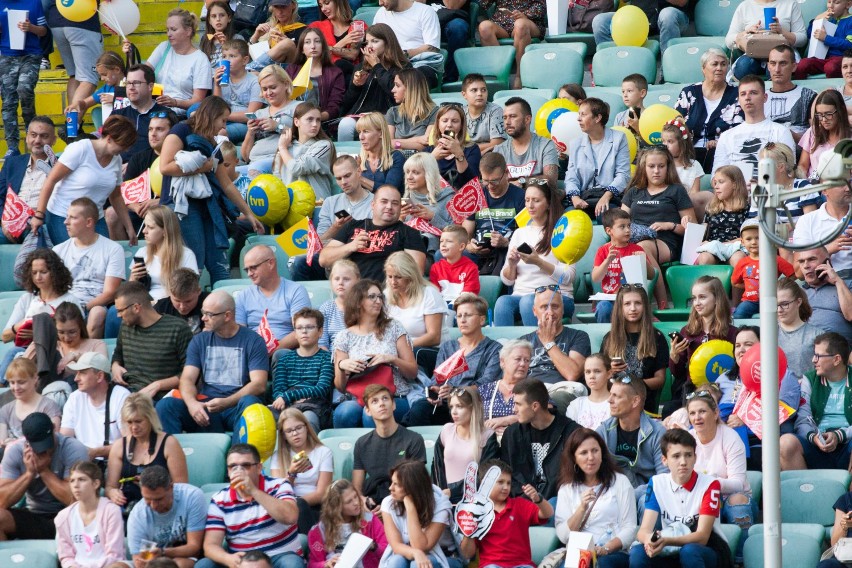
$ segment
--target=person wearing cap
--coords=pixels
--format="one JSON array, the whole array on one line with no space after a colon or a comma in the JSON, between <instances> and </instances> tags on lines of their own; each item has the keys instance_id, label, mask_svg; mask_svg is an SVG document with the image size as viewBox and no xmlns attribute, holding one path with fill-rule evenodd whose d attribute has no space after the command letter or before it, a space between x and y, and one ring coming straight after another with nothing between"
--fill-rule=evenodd
<instances>
[{"instance_id":1,"label":"person wearing cap","mask_svg":"<svg viewBox=\"0 0 852 568\"><path fill-rule=\"evenodd\" d=\"M54 426L49 416L40 412L34 412L24 419L22 426L23 439L8 446L0 463L0 540L19 539L55 539L55 525L53 520L56 514L74 501L68 482L71 468L75 463L88 460L87 448L79 441L54 432ZM26 500L25 507L12 508L25 495Z\"/></svg>"},{"instance_id":2,"label":"person wearing cap","mask_svg":"<svg viewBox=\"0 0 852 568\"><path fill-rule=\"evenodd\" d=\"M271 64L291 62L295 57L297 49L296 43L305 25L298 20L298 4L292 0L269 0L268 7L270 14L270 19L266 22L259 25L249 39L248 44L254 44L265 41L269 43L269 50L254 61L246 68L252 72L257 72Z\"/></svg>"},{"instance_id":3,"label":"person wearing cap","mask_svg":"<svg viewBox=\"0 0 852 568\"><path fill-rule=\"evenodd\" d=\"M759 253L760 228L758 219L752 218L743 222L740 231L742 246L748 255L739 261L734 269L731 279L732 285L736 288L744 289L740 303L733 312L734 319L748 319L759 312L759 270L760 266ZM780 256L776 255L778 275L792 276L794 272L793 266Z\"/></svg>"},{"instance_id":4,"label":"person wearing cap","mask_svg":"<svg viewBox=\"0 0 852 568\"><path fill-rule=\"evenodd\" d=\"M104 355L94 352L86 352L75 363L71 363L66 367L76 372L75 381L78 387L69 397L64 407L60 433L66 436L78 439L89 449L88 460L107 459L112 442L122 437L120 422L121 409L130 391L123 386L110 382L110 362Z\"/></svg>"}]
</instances>

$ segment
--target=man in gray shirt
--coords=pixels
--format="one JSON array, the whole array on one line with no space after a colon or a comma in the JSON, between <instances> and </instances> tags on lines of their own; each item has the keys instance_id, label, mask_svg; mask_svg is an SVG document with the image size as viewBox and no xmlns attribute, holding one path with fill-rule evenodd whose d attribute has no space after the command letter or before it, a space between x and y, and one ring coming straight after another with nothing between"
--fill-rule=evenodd
<instances>
[{"instance_id":1,"label":"man in gray shirt","mask_svg":"<svg viewBox=\"0 0 852 568\"><path fill-rule=\"evenodd\" d=\"M831 266L827 250L823 246L812 250L797 252L794 258L805 282L805 292L813 311L809 323L817 327L839 333L845 337L848 341L852 341L852 282L848 275L842 276Z\"/></svg>"},{"instance_id":2,"label":"man in gray shirt","mask_svg":"<svg viewBox=\"0 0 852 568\"><path fill-rule=\"evenodd\" d=\"M496 146L493 151L503 156L507 164L510 180L517 180L533 177L546 178L551 189L556 190L558 170L558 154L555 146L551 140L542 137L531 131L530 127L532 120L531 108L527 101L519 97L513 97L506 100L504 107L504 121L505 131L509 138L504 142Z\"/></svg>"}]
</instances>

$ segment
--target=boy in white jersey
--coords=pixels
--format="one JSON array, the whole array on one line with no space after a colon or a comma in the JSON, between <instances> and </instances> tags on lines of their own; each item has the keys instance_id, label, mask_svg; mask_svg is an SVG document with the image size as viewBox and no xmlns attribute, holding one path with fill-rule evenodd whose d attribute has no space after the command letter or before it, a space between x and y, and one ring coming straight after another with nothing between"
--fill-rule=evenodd
<instances>
[{"instance_id":1,"label":"boy in white jersey","mask_svg":"<svg viewBox=\"0 0 852 568\"><path fill-rule=\"evenodd\" d=\"M687 566L691 568L715 568L718 564L718 553L709 546L714 527L718 524L721 505L721 483L712 477L697 473L694 469L696 461L696 440L687 431L679 429L667 430L661 440L663 463L671 472L653 476L648 483L644 515L637 536L638 543L630 549L630 568L639 568L674 565ZM664 530L676 522L682 522L692 531L684 536L673 537L661 536L655 529L659 517ZM680 546L678 556L660 556L666 546ZM725 566L731 563L726 559ZM716 540L722 539L717 535Z\"/></svg>"}]
</instances>

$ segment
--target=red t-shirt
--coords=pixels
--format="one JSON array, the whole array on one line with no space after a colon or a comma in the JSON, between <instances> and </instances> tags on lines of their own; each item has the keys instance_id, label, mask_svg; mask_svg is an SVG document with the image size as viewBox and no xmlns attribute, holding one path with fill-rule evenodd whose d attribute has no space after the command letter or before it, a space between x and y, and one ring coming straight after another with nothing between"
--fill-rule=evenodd
<instances>
[{"instance_id":1,"label":"red t-shirt","mask_svg":"<svg viewBox=\"0 0 852 568\"><path fill-rule=\"evenodd\" d=\"M732 276L732 284L743 284L745 290L742 296L742 301L759 302L759 260L747 256L737 263ZM793 266L787 261L778 255L777 260L778 273L787 276L791 276L794 272Z\"/></svg>"},{"instance_id":2,"label":"red t-shirt","mask_svg":"<svg viewBox=\"0 0 852 568\"><path fill-rule=\"evenodd\" d=\"M442 259L432 265L429 276L430 281L440 290L445 301L450 304L463 292L470 292L478 295L480 291L480 283L477 265L466 256L462 256L459 261L453 264L449 263L446 259Z\"/></svg>"},{"instance_id":3,"label":"red t-shirt","mask_svg":"<svg viewBox=\"0 0 852 568\"><path fill-rule=\"evenodd\" d=\"M516 497L508 499L506 505L502 511L495 513L495 520L490 530L482 540L476 541L480 556L479 566L485 566L493 564L508 568L515 566L528 565L534 566L529 536L529 527L533 525L539 525L543 523L539 518L539 507L525 498Z\"/></svg>"},{"instance_id":4,"label":"red t-shirt","mask_svg":"<svg viewBox=\"0 0 852 568\"><path fill-rule=\"evenodd\" d=\"M617 256L610 264L607 271L604 275L601 284L602 292L612 294L618 292L620 288L622 271L620 259L629 256L645 252L637 243L630 243L626 246L621 248L616 248ZM594 266L596 267L602 264L606 259L612 247L612 243L606 243L597 250L594 260Z\"/></svg>"}]
</instances>

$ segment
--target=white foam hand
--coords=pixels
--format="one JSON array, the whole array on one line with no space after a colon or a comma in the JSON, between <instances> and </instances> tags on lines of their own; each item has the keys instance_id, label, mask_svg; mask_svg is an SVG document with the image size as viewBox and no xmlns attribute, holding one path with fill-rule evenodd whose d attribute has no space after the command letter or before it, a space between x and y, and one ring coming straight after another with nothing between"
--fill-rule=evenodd
<instances>
[{"instance_id":1,"label":"white foam hand","mask_svg":"<svg viewBox=\"0 0 852 568\"><path fill-rule=\"evenodd\" d=\"M491 492L500 474L499 468L493 466L486 472L478 489L474 491L477 469L476 464L472 462L468 467L465 477L465 492L462 500L456 507L455 518L458 529L465 537L480 539L488 533L495 519L494 505L490 498Z\"/></svg>"}]
</instances>

